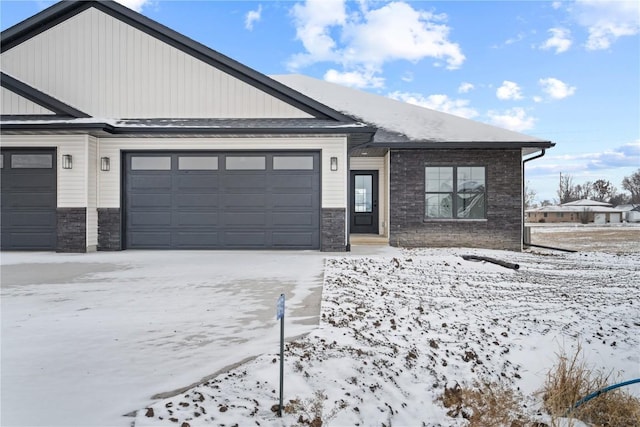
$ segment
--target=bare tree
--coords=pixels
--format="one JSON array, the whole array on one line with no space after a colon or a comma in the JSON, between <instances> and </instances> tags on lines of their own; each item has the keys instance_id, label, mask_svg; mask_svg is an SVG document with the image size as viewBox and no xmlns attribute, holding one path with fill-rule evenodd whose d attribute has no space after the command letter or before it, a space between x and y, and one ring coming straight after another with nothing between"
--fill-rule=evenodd
<instances>
[{"instance_id":1,"label":"bare tree","mask_svg":"<svg viewBox=\"0 0 640 427\"><path fill-rule=\"evenodd\" d=\"M579 184L575 186L573 190L574 196L577 199L591 199L593 192L593 184L589 181L588 181L581 185Z\"/></svg>"},{"instance_id":2,"label":"bare tree","mask_svg":"<svg viewBox=\"0 0 640 427\"><path fill-rule=\"evenodd\" d=\"M537 197L537 192L529 186L531 184L527 181L525 184L524 191L524 199L525 209L528 209L534 207L535 201L536 195Z\"/></svg>"},{"instance_id":3,"label":"bare tree","mask_svg":"<svg viewBox=\"0 0 640 427\"><path fill-rule=\"evenodd\" d=\"M640 204L640 169L629 176L624 177L622 184L623 188L631 193L631 198L630 203L635 204Z\"/></svg>"},{"instance_id":4,"label":"bare tree","mask_svg":"<svg viewBox=\"0 0 640 427\"><path fill-rule=\"evenodd\" d=\"M576 189L573 183L573 179L571 175L564 175L560 174L559 187L557 192L559 204L562 204L573 201L578 199L576 196Z\"/></svg>"},{"instance_id":5,"label":"bare tree","mask_svg":"<svg viewBox=\"0 0 640 427\"><path fill-rule=\"evenodd\" d=\"M617 192L617 190L613 184L609 180L599 179L592 184L593 192L593 196L595 200L602 202L607 202L614 197Z\"/></svg>"}]
</instances>

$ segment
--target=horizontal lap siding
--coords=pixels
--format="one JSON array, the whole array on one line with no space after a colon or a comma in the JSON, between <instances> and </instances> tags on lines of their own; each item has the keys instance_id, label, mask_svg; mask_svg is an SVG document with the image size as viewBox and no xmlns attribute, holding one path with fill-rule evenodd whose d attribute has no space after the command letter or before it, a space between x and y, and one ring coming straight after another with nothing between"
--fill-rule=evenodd
<instances>
[{"instance_id":1,"label":"horizontal lap siding","mask_svg":"<svg viewBox=\"0 0 640 427\"><path fill-rule=\"evenodd\" d=\"M5 52L1 56L3 71L36 88L94 117L119 118L210 118L302 118L310 116L306 113L141 31L94 8L90 8L75 16Z\"/></svg>"}]
</instances>

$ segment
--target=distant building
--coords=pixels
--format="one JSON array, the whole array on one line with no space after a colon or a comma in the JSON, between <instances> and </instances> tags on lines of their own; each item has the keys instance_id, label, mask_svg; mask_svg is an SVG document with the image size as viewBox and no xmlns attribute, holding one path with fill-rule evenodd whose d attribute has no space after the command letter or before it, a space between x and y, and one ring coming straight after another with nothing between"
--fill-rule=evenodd
<instances>
[{"instance_id":1,"label":"distant building","mask_svg":"<svg viewBox=\"0 0 640 427\"><path fill-rule=\"evenodd\" d=\"M587 199L575 201L559 205L547 206L526 210L526 219L528 222L549 223L594 223L598 224L615 223L620 223L626 219L624 210L618 207L613 208L611 204Z\"/></svg>"}]
</instances>

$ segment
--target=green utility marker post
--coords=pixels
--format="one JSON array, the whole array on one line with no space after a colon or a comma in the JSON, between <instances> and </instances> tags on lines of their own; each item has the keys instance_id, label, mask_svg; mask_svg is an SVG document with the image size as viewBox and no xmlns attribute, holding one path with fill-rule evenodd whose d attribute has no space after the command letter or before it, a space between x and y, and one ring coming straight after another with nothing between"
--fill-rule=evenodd
<instances>
[{"instance_id":1,"label":"green utility marker post","mask_svg":"<svg viewBox=\"0 0 640 427\"><path fill-rule=\"evenodd\" d=\"M283 388L284 366L284 327L285 295L281 294L278 300L277 305L277 317L280 321L280 366L279 399L278 416L282 418L283 400Z\"/></svg>"}]
</instances>

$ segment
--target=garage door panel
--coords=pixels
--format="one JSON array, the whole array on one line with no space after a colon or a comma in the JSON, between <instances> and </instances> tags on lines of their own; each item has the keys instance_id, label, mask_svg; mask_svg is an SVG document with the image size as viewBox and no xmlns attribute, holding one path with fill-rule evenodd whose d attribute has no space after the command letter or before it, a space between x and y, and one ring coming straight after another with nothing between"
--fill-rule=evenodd
<instances>
[{"instance_id":1,"label":"garage door panel","mask_svg":"<svg viewBox=\"0 0 640 427\"><path fill-rule=\"evenodd\" d=\"M130 222L132 226L139 226L143 227L150 226L171 226L171 212L145 211L136 211L131 213L130 218Z\"/></svg>"},{"instance_id":2,"label":"garage door panel","mask_svg":"<svg viewBox=\"0 0 640 427\"><path fill-rule=\"evenodd\" d=\"M135 175L130 178L130 188L133 190L146 190L156 192L170 190L172 185L172 177L166 173L158 174L147 173L140 175Z\"/></svg>"},{"instance_id":3,"label":"garage door panel","mask_svg":"<svg viewBox=\"0 0 640 427\"><path fill-rule=\"evenodd\" d=\"M218 203L219 198L218 194L197 193L190 193L186 194L182 193L178 193L175 198L175 205L178 209L191 208L200 208L207 207L214 208L218 206L219 202Z\"/></svg>"},{"instance_id":4,"label":"garage door panel","mask_svg":"<svg viewBox=\"0 0 640 427\"><path fill-rule=\"evenodd\" d=\"M272 241L274 246L279 247L286 247L290 246L301 247L310 247L314 246L315 233L311 232L278 232L274 231L272 235Z\"/></svg>"},{"instance_id":5,"label":"garage door panel","mask_svg":"<svg viewBox=\"0 0 640 427\"><path fill-rule=\"evenodd\" d=\"M251 174L235 172L225 176L222 180L222 186L229 191L233 191L235 190L244 192L245 191L263 191L266 189L267 179L267 175L263 172Z\"/></svg>"},{"instance_id":6,"label":"garage door panel","mask_svg":"<svg viewBox=\"0 0 640 427\"><path fill-rule=\"evenodd\" d=\"M3 214L2 221L3 230L8 227L18 226L23 227L49 227L47 228L55 227L57 219L55 213L46 211L33 211L31 210L17 211L18 210Z\"/></svg>"},{"instance_id":7,"label":"garage door panel","mask_svg":"<svg viewBox=\"0 0 640 427\"><path fill-rule=\"evenodd\" d=\"M19 209L24 208L40 208L50 210L52 206L55 206L56 202L56 193L49 193L38 191L31 192L33 193L19 192L3 193L2 202L3 207Z\"/></svg>"},{"instance_id":8,"label":"garage door panel","mask_svg":"<svg viewBox=\"0 0 640 427\"><path fill-rule=\"evenodd\" d=\"M272 201L274 208L290 208L294 207L299 208L309 208L309 209L314 207L314 198L309 194L276 194L272 196Z\"/></svg>"},{"instance_id":9,"label":"garage door panel","mask_svg":"<svg viewBox=\"0 0 640 427\"><path fill-rule=\"evenodd\" d=\"M224 234L224 246L235 247L252 248L250 247L261 248L267 246L266 235L266 231L226 231Z\"/></svg>"},{"instance_id":10,"label":"garage door panel","mask_svg":"<svg viewBox=\"0 0 640 427\"><path fill-rule=\"evenodd\" d=\"M159 248L171 248L171 232L167 231L161 232L154 230L146 232L140 231L133 232L128 235L129 243L134 247Z\"/></svg>"},{"instance_id":11,"label":"garage door panel","mask_svg":"<svg viewBox=\"0 0 640 427\"><path fill-rule=\"evenodd\" d=\"M226 208L232 209L237 208L266 208L266 196L263 194L226 194L221 196L221 205Z\"/></svg>"},{"instance_id":12,"label":"garage door panel","mask_svg":"<svg viewBox=\"0 0 640 427\"><path fill-rule=\"evenodd\" d=\"M223 216L224 220L222 225L227 226L263 226L263 227L267 225L266 214L263 212L225 212Z\"/></svg>"},{"instance_id":13,"label":"garage door panel","mask_svg":"<svg viewBox=\"0 0 640 427\"><path fill-rule=\"evenodd\" d=\"M200 212L195 212L191 211L185 212L179 211L181 212L174 212L173 217L173 224L180 227L189 226L218 226L218 218L219 216L217 212L204 211Z\"/></svg>"},{"instance_id":14,"label":"garage door panel","mask_svg":"<svg viewBox=\"0 0 640 427\"><path fill-rule=\"evenodd\" d=\"M123 163L129 166L125 173L125 246L131 248L213 249L218 248L248 249L257 248L296 248L315 249L319 248L320 212L320 174L318 153L268 153L166 152L161 155L172 159L170 170L132 170L130 160ZM290 156L294 159L277 163L281 169L271 170L275 156ZM127 157L158 157L156 152L143 153L127 153ZM235 159L231 170L227 169L229 157ZM294 158L312 157L313 161L300 161ZM282 168L295 168L301 165L308 169L290 170ZM216 157L220 162L211 162Z\"/></svg>"},{"instance_id":15,"label":"garage door panel","mask_svg":"<svg viewBox=\"0 0 640 427\"><path fill-rule=\"evenodd\" d=\"M53 235L47 230L38 231L38 230L3 231L2 234L2 247L14 250L45 250L55 248L56 240L55 235Z\"/></svg>"},{"instance_id":16,"label":"garage door panel","mask_svg":"<svg viewBox=\"0 0 640 427\"><path fill-rule=\"evenodd\" d=\"M270 177L270 183L274 189L274 191L283 192L294 190L310 190L314 188L313 177L296 174L288 174L284 175L275 175Z\"/></svg>"},{"instance_id":17,"label":"garage door panel","mask_svg":"<svg viewBox=\"0 0 640 427\"><path fill-rule=\"evenodd\" d=\"M215 232L197 232L182 231L174 233L174 237L173 246L177 248L187 249L210 248L213 242L217 243L219 238L219 233Z\"/></svg>"},{"instance_id":18,"label":"garage door panel","mask_svg":"<svg viewBox=\"0 0 640 427\"><path fill-rule=\"evenodd\" d=\"M301 212L273 212L271 215L271 222L274 227L281 226L287 227L304 226L309 227L318 221L316 217L313 213Z\"/></svg>"},{"instance_id":19,"label":"garage door panel","mask_svg":"<svg viewBox=\"0 0 640 427\"><path fill-rule=\"evenodd\" d=\"M34 170L21 169L3 178L5 180L12 192L29 191L38 190L48 192L56 189L55 182L56 181L51 179L52 174L49 170L45 170L45 173L41 172L44 170Z\"/></svg>"},{"instance_id":20,"label":"garage door panel","mask_svg":"<svg viewBox=\"0 0 640 427\"><path fill-rule=\"evenodd\" d=\"M212 191L216 191L219 185L219 178L217 175L203 174L191 174L187 175L178 175L176 178L176 184L178 189L187 191L193 189L211 189Z\"/></svg>"},{"instance_id":21,"label":"garage door panel","mask_svg":"<svg viewBox=\"0 0 640 427\"><path fill-rule=\"evenodd\" d=\"M155 194L150 194L147 193L143 194L130 194L130 202L129 204L131 208L149 208L153 207L158 208L170 208L172 205L172 199L170 194L165 194L161 193Z\"/></svg>"}]
</instances>

